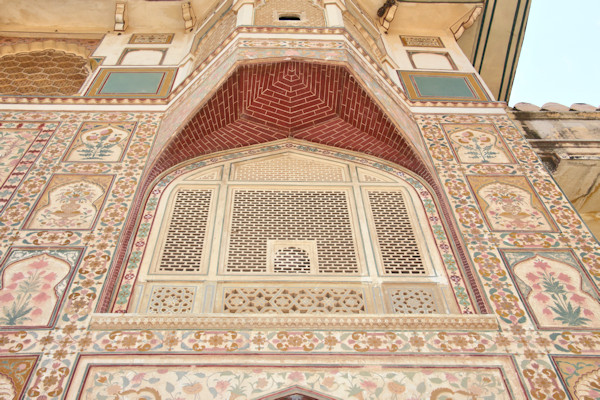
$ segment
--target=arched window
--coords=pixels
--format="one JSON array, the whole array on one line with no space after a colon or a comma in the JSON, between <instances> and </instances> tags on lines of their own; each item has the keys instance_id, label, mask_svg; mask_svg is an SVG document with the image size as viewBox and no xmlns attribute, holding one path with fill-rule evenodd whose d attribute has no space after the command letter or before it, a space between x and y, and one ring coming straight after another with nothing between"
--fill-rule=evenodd
<instances>
[{"instance_id":1,"label":"arched window","mask_svg":"<svg viewBox=\"0 0 600 400\"><path fill-rule=\"evenodd\" d=\"M261 313L439 314L458 313L464 300L457 292L464 292L464 284L434 200L426 185L406 171L382 164L380 160L295 141L285 141L272 145L225 153L178 167L159 181L148 198L135 241L137 247L131 253L120 291L133 294L125 301L118 302L116 311L155 314Z\"/></svg>"}]
</instances>

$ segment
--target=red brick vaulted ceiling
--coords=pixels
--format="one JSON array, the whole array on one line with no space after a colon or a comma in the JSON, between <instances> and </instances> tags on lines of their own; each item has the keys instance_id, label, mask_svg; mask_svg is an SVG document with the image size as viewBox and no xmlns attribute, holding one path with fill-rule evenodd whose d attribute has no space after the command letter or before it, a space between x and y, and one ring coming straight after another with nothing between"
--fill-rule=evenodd
<instances>
[{"instance_id":1,"label":"red brick vaulted ceiling","mask_svg":"<svg viewBox=\"0 0 600 400\"><path fill-rule=\"evenodd\" d=\"M294 61L267 64L241 65L188 122L184 128L173 136L159 155L141 184L139 193L145 193L153 180L163 172L178 164L205 154L292 137L373 155L400 165L423 177L432 187L441 203L441 210L449 224L451 237L458 238L449 207L438 184L423 162L379 107L361 87L354 77L344 67ZM116 256L116 264L122 268L126 256L128 240L133 237L136 221L134 217L128 221L122 236L122 241ZM99 305L100 312L108 312L111 295L110 289L103 297ZM138 215L143 203L143 195L136 198L131 209L131 215ZM466 254L459 241L455 239L462 264L468 266ZM121 268L116 268L111 274L107 287L113 287ZM475 293L482 311L486 309L479 293ZM468 278L473 281L472 275L467 268Z\"/></svg>"},{"instance_id":2,"label":"red brick vaulted ceiling","mask_svg":"<svg viewBox=\"0 0 600 400\"><path fill-rule=\"evenodd\" d=\"M157 159L147 177L147 183L172 166L204 154L291 137L374 155L401 165L425 178L430 183L436 186L424 164L410 147L404 137L346 69L340 66L294 61L276 63L244 65L239 67L211 98L170 141Z\"/></svg>"}]
</instances>

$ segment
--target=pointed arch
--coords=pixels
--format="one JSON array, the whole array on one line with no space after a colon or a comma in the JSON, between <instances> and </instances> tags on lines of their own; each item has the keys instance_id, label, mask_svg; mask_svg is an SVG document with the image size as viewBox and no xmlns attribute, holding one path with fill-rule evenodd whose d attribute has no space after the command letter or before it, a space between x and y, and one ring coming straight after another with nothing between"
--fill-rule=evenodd
<instances>
[{"instance_id":1,"label":"pointed arch","mask_svg":"<svg viewBox=\"0 0 600 400\"><path fill-rule=\"evenodd\" d=\"M271 394L255 399L258 400L338 400L337 398L325 395L320 393L313 390L307 389L297 385L284 389Z\"/></svg>"},{"instance_id":2,"label":"pointed arch","mask_svg":"<svg viewBox=\"0 0 600 400\"><path fill-rule=\"evenodd\" d=\"M185 124L181 130L169 138L160 134L141 182L122 236L123 240L117 251L108 283L109 287L115 284L124 265L127 249L133 238L136 220L152 183L168 170L195 158L217 152L289 138L293 138L375 156L404 168L427 183L438 202L443 218L448 224L449 234L457 248L457 257L472 285L476 286L476 279L470 270L468 258L460 242L457 228L431 162L424 150L424 144L415 142L419 140L418 133L412 132L412 140L398 128L396 122L390 118L359 80L343 66L299 61L285 61L266 64L244 64L239 66ZM104 295L99 303L99 310L108 311L110 299ZM477 295L478 309L484 312L488 310L483 297ZM406 115L403 124L411 119Z\"/></svg>"},{"instance_id":3,"label":"pointed arch","mask_svg":"<svg viewBox=\"0 0 600 400\"><path fill-rule=\"evenodd\" d=\"M470 289L477 291L462 268L448 230L429 185L413 173L377 158L292 139L213 154L178 165L161 176L150 189L145 208L138 219L137 235L132 238L133 247L123 267L127 274L121 276L118 300L112 311L197 313L216 312L239 312L234 308L263 312L252 305L258 295L272 304L286 302L289 312L428 313L478 313L480 309ZM235 281L241 279L276 281L283 282L300 273L319 290L295 287L285 293L268 285L236 287ZM360 283L366 276L380 281L385 305L364 294L374 289ZM194 298L201 291L217 293L222 295L209 305L194 305ZM186 309L170 309L160 302L177 295ZM131 307L131 291L145 305L143 311ZM326 297L340 306L323 306L322 291L329 291ZM407 298L426 300L430 305L406 303ZM286 258L282 268L276 265L281 249ZM184 281L203 281L199 285L180 284ZM341 277L347 281L338 288L333 287ZM312 222L299 229L297 220ZM248 307L236 307L245 301ZM331 204L342 204L337 208L331 208ZM238 199L243 209L238 212Z\"/></svg>"}]
</instances>

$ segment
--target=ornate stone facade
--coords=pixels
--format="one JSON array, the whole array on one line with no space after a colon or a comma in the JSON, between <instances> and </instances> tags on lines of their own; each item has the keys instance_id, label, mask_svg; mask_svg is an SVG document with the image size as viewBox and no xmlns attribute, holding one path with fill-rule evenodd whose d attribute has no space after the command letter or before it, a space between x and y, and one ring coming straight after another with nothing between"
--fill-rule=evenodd
<instances>
[{"instance_id":1,"label":"ornate stone facade","mask_svg":"<svg viewBox=\"0 0 600 400\"><path fill-rule=\"evenodd\" d=\"M78 88L64 96L12 89L0 94L0 348L0 397L10 399L182 398L197 399L524 399L597 398L600 366L600 246L501 102L494 101L494 79L484 82L461 48L472 48L474 36L462 32L490 23L490 39L498 35L498 23L476 2L397 4L380 14L365 1L301 1L218 2L213 9L192 1L182 20L181 2L129 1L120 15L100 4L93 19L74 2L66 0L73 18L57 21L69 33L57 32L47 24L63 17L48 9L43 19L32 13L26 29L19 22L20 6L6 11L0 58L43 51L64 51L89 63L89 77L69 82ZM15 72L5 67L0 78L11 81ZM111 31L120 18L125 18L123 32Z\"/></svg>"}]
</instances>

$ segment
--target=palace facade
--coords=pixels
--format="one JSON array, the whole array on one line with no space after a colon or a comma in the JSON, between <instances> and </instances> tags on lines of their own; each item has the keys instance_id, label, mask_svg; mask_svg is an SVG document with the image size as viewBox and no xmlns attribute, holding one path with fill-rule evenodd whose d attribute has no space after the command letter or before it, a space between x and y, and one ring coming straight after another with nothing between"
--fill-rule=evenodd
<instances>
[{"instance_id":1,"label":"palace facade","mask_svg":"<svg viewBox=\"0 0 600 400\"><path fill-rule=\"evenodd\" d=\"M34 0L27 2L3 1L0 28L0 398L5 399L524 399L592 399L600 396L600 246L590 228L598 232L599 111L588 105L507 106L530 5L519 0L374 1L370 0L142 0L87 2Z\"/></svg>"}]
</instances>

